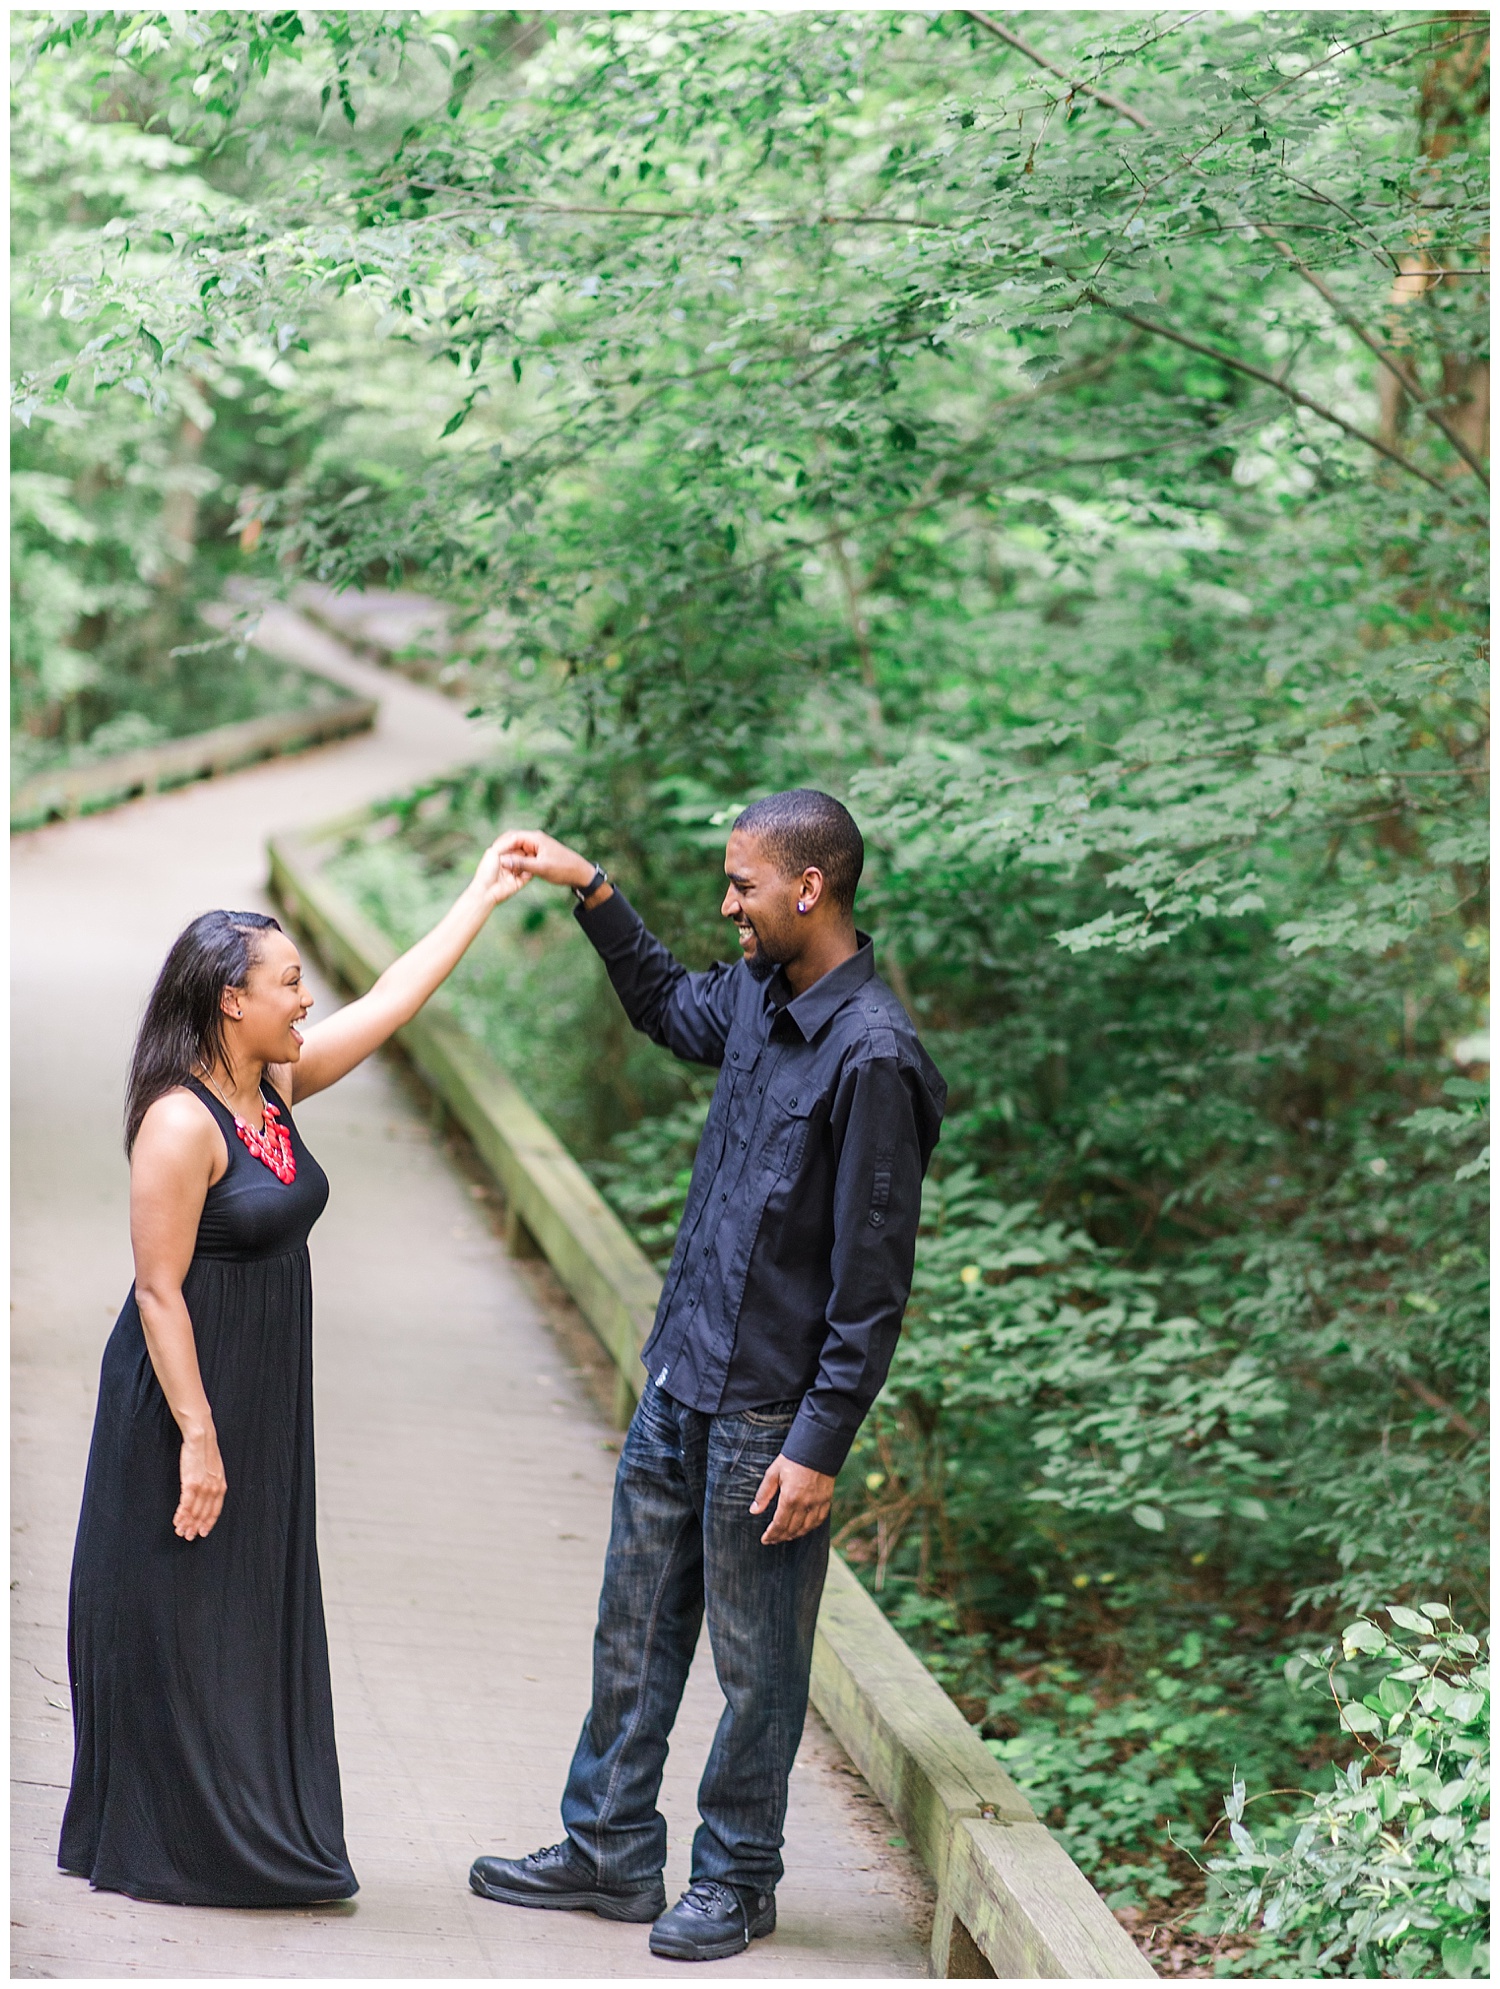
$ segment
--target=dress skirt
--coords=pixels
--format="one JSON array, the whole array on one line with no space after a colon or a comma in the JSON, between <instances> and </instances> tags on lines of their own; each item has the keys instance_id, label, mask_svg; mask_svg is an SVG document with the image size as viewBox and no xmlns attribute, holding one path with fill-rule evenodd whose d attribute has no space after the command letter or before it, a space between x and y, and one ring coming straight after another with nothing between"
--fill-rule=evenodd
<instances>
[{"instance_id":1,"label":"dress skirt","mask_svg":"<svg viewBox=\"0 0 1500 1989\"><path fill-rule=\"evenodd\" d=\"M148 1355L134 1293L126 1302L105 1350L70 1590L69 1655L77 1747L58 1861L99 1888L177 1904L277 1907L349 1897L358 1887L346 1854L315 1528L310 1271L306 1240L310 1199L327 1181L299 1143L298 1179L289 1189L231 1139L231 1171L210 1191L199 1247L183 1287L229 1486L222 1514L208 1537L186 1542L174 1534L181 1440ZM293 1248L245 1257L231 1246L259 1248L300 1233Z\"/></svg>"}]
</instances>

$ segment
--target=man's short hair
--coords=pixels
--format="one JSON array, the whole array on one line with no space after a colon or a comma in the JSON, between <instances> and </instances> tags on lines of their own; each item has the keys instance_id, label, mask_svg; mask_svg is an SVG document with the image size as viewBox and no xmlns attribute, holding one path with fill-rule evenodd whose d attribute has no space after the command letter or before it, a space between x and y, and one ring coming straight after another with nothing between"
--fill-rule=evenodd
<instances>
[{"instance_id":1,"label":"man's short hair","mask_svg":"<svg viewBox=\"0 0 1500 1989\"><path fill-rule=\"evenodd\" d=\"M865 857L862 835L850 812L838 800L817 790L799 789L773 794L749 805L736 819L733 828L754 838L783 875L794 878L810 867L822 872L831 899L842 911L851 912Z\"/></svg>"}]
</instances>

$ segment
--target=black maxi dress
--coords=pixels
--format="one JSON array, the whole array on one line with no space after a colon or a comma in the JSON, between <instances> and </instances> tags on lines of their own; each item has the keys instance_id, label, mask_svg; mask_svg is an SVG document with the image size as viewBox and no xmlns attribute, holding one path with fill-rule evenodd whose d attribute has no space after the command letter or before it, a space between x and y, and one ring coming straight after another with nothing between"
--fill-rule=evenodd
<instances>
[{"instance_id":1,"label":"black maxi dress","mask_svg":"<svg viewBox=\"0 0 1500 1989\"><path fill-rule=\"evenodd\" d=\"M291 1131L297 1173L285 1184L245 1147L226 1108L196 1081L190 1084L224 1132L229 1169L208 1191L184 1292L229 1488L221 1516L209 1536L186 1543L171 1528L179 1496L180 1436L152 1367L133 1289L106 1346L72 1573L68 1636L76 1754L58 1864L102 1889L163 1902L237 1907L294 1905L350 1897L358 1888L346 1854L315 1528L309 1232L327 1203L328 1183L271 1086L264 1087Z\"/></svg>"}]
</instances>

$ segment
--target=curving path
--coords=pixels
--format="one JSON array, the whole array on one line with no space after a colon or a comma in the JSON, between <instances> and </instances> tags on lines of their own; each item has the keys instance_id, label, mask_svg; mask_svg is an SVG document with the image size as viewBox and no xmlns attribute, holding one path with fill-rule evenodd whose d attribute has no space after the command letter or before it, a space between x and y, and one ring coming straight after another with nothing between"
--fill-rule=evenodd
<instances>
[{"instance_id":1,"label":"curving path","mask_svg":"<svg viewBox=\"0 0 1500 1989\"><path fill-rule=\"evenodd\" d=\"M67 1573L102 1345L131 1277L118 1123L123 1074L138 1009L167 945L189 916L211 904L263 905L267 834L334 814L472 756L476 731L447 700L367 664L288 609L269 613L257 641L379 696L382 717L371 735L15 839L13 849L13 1975L24 1978L636 1978L679 1973L648 1956L644 1929L501 1908L467 1894L465 1869L478 1850L525 1850L558 1837L557 1797L587 1696L590 1635L607 1525L615 1442L549 1320L544 1277L509 1262L483 1200L441 1142L413 1087L379 1059L303 1109L302 1124L334 1182L331 1206L316 1233L320 1529L350 1850L364 1889L349 1907L263 1912L170 1908L92 1892L52 1862L72 1750L64 1653ZM886 1816L814 1718L794 1776L779 1934L715 1971L734 1977L888 1977L924 1975L929 1891ZM662 1802L673 1832L668 1891L685 1882L694 1786L720 1702L704 1650L694 1671Z\"/></svg>"}]
</instances>

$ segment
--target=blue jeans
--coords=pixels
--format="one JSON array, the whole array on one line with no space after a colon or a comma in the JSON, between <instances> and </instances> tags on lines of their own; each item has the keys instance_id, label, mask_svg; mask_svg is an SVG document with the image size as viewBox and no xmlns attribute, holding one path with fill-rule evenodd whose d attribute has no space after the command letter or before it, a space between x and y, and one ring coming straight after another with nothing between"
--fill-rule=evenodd
<instances>
[{"instance_id":1,"label":"blue jeans","mask_svg":"<svg viewBox=\"0 0 1500 1989\"><path fill-rule=\"evenodd\" d=\"M692 1876L767 1890L779 1880L788 1781L805 1720L814 1632L829 1554L828 1523L790 1544L760 1545L775 1508L752 1517L748 1509L795 1416L797 1401L720 1417L687 1409L648 1381L622 1448L594 1649L593 1702L575 1751L561 1812L575 1854L609 1887L645 1886L664 1869L668 1829L656 1806L671 1733L706 1610L715 1671L727 1701L699 1788L700 1826L693 1841Z\"/></svg>"}]
</instances>

